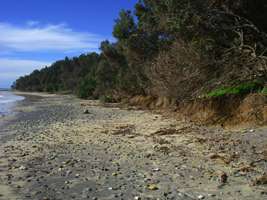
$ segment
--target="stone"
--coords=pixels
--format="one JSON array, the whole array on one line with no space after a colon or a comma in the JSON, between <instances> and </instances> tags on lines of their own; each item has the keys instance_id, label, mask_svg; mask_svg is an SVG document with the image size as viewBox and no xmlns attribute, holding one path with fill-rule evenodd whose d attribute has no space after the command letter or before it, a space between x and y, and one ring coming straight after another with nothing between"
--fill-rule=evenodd
<instances>
[{"instance_id":1,"label":"stone","mask_svg":"<svg viewBox=\"0 0 267 200\"><path fill-rule=\"evenodd\" d=\"M150 184L146 187L150 190L158 190L159 189L157 185L155 184Z\"/></svg>"},{"instance_id":2,"label":"stone","mask_svg":"<svg viewBox=\"0 0 267 200\"><path fill-rule=\"evenodd\" d=\"M20 166L19 169L21 170L25 170L28 169L24 166Z\"/></svg>"},{"instance_id":3,"label":"stone","mask_svg":"<svg viewBox=\"0 0 267 200\"><path fill-rule=\"evenodd\" d=\"M198 195L197 199L198 198L200 200L205 199L205 196L201 195Z\"/></svg>"},{"instance_id":4,"label":"stone","mask_svg":"<svg viewBox=\"0 0 267 200\"><path fill-rule=\"evenodd\" d=\"M83 113L86 114L90 114L90 111L87 109L85 109Z\"/></svg>"},{"instance_id":5,"label":"stone","mask_svg":"<svg viewBox=\"0 0 267 200\"><path fill-rule=\"evenodd\" d=\"M153 169L154 172L157 172L161 170L158 168Z\"/></svg>"},{"instance_id":6,"label":"stone","mask_svg":"<svg viewBox=\"0 0 267 200\"><path fill-rule=\"evenodd\" d=\"M112 176L118 176L118 173L112 173Z\"/></svg>"}]
</instances>

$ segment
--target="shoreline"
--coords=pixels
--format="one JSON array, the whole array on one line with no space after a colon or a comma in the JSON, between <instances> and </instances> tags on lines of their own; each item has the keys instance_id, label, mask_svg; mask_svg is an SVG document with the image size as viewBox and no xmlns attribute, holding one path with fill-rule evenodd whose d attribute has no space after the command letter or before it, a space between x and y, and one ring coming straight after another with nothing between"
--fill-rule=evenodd
<instances>
[{"instance_id":1,"label":"shoreline","mask_svg":"<svg viewBox=\"0 0 267 200\"><path fill-rule=\"evenodd\" d=\"M229 131L213 127L199 126L142 110L125 110L114 107L102 107L91 101L80 100L70 95L43 95L23 93L30 96L15 107L19 114L5 127L7 136L0 142L0 200L13 199L50 199L158 199L179 199L183 200L202 199L252 199L259 200L267 197L266 188L264 181L264 171L266 171L267 142L266 127L233 131ZM84 110L89 110L85 115Z\"/></svg>"}]
</instances>

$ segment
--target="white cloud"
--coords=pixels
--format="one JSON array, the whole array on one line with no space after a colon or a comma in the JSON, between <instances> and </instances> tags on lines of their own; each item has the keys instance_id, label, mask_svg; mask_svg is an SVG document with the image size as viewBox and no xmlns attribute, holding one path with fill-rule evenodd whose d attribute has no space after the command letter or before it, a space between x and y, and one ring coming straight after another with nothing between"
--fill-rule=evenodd
<instances>
[{"instance_id":1,"label":"white cloud","mask_svg":"<svg viewBox=\"0 0 267 200\"><path fill-rule=\"evenodd\" d=\"M39 22L35 21L30 21L24 26L17 26L7 23L0 23L0 31L1 35L0 40L0 49L5 49L6 51L25 52L32 52L41 51L39 52L48 51L58 52L73 51L82 51L80 50L89 51L96 50L103 38L95 34L84 32L78 32L71 29L64 24L58 24L54 25L52 24L41 26Z\"/></svg>"},{"instance_id":2,"label":"white cloud","mask_svg":"<svg viewBox=\"0 0 267 200\"><path fill-rule=\"evenodd\" d=\"M0 68L1 72L0 73L9 72L15 72L13 71L20 72L26 72L30 70L30 71L34 69L46 66L51 64L51 62L40 61L36 60L15 59L10 58L0 58Z\"/></svg>"},{"instance_id":3,"label":"white cloud","mask_svg":"<svg viewBox=\"0 0 267 200\"><path fill-rule=\"evenodd\" d=\"M13 81L19 77L29 73L36 69L39 69L43 67L48 66L52 63L48 62L34 60L14 59L4 58L0 58L0 88L2 83L4 82L10 85L12 82ZM6 81L9 80L11 81Z\"/></svg>"}]
</instances>

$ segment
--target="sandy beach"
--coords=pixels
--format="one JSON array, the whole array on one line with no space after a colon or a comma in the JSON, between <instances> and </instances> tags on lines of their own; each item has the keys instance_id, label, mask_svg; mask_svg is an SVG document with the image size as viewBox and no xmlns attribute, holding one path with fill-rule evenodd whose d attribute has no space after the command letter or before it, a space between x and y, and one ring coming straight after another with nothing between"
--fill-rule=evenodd
<instances>
[{"instance_id":1,"label":"sandy beach","mask_svg":"<svg viewBox=\"0 0 267 200\"><path fill-rule=\"evenodd\" d=\"M201 199L232 200L262 200L267 198L267 127L253 127L231 130L226 130L219 128L202 126L183 121L154 112L135 109L122 109L115 106L106 107L95 101L84 101L68 95L32 95L19 93L27 98L18 104L15 109L17 114L6 119L0 125L0 200L47 200L90 199L94 200L123 199L152 199L170 199L193 200Z\"/></svg>"}]
</instances>

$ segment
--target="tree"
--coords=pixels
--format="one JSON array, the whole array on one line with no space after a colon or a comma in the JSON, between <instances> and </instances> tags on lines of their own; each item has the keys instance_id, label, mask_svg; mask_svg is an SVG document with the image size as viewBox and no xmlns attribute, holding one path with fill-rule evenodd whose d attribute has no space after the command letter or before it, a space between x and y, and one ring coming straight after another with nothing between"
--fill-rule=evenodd
<instances>
[{"instance_id":1,"label":"tree","mask_svg":"<svg viewBox=\"0 0 267 200\"><path fill-rule=\"evenodd\" d=\"M122 10L119 15L119 18L115 20L115 24L113 32L113 36L118 39L121 40L128 39L130 35L134 33L136 31L136 27L133 16L131 15L131 11L127 10L128 11Z\"/></svg>"}]
</instances>

